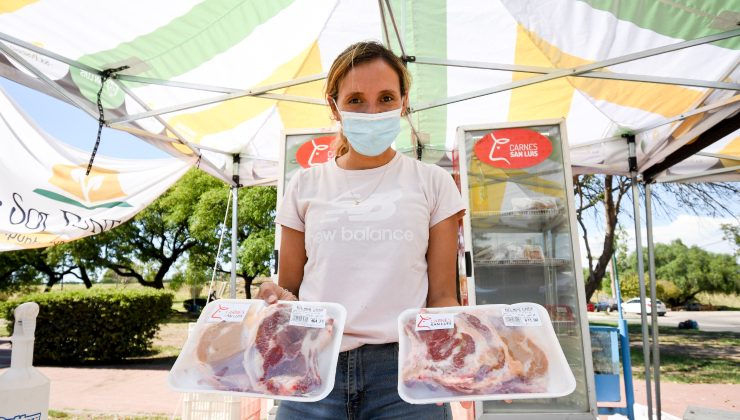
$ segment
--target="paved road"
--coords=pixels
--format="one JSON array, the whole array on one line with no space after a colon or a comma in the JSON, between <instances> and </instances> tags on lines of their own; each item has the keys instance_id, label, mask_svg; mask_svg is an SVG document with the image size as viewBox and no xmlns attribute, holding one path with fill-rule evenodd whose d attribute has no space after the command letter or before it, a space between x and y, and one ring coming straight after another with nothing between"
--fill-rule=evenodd
<instances>
[{"instance_id":1,"label":"paved road","mask_svg":"<svg viewBox=\"0 0 740 420\"><path fill-rule=\"evenodd\" d=\"M668 326L677 327L678 323L685 320L690 319L697 321L699 325L699 329L703 331L724 331L740 333L740 311L668 311L664 317L659 317L658 322L660 326ZM590 312L588 315L589 320L595 321L616 320L617 317L615 312L608 314L602 312L594 313ZM642 318L637 314L627 314L626 318L630 324L639 324ZM650 322L649 316L647 321Z\"/></svg>"}]
</instances>

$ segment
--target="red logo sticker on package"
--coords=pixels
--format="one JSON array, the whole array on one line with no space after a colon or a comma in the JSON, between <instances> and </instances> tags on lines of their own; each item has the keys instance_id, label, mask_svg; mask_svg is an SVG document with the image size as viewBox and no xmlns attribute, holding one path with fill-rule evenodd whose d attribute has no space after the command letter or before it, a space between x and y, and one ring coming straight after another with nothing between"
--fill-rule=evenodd
<instances>
[{"instance_id":1,"label":"red logo sticker on package","mask_svg":"<svg viewBox=\"0 0 740 420\"><path fill-rule=\"evenodd\" d=\"M515 128L495 130L487 134L477 141L474 147L474 151L479 160L491 166L503 169L521 169L536 166L548 158L552 152L552 143L548 138L537 132L529 129Z\"/></svg>"},{"instance_id":2,"label":"red logo sticker on package","mask_svg":"<svg viewBox=\"0 0 740 420\"><path fill-rule=\"evenodd\" d=\"M296 152L295 158L299 165L304 168L308 168L314 166L327 162L334 157L334 153L331 149L331 145L335 137L334 135L329 135L311 139L300 146Z\"/></svg>"},{"instance_id":3,"label":"red logo sticker on package","mask_svg":"<svg viewBox=\"0 0 740 420\"><path fill-rule=\"evenodd\" d=\"M250 305L243 303L217 303L213 311L207 319L207 323L223 322L241 322L245 317Z\"/></svg>"}]
</instances>

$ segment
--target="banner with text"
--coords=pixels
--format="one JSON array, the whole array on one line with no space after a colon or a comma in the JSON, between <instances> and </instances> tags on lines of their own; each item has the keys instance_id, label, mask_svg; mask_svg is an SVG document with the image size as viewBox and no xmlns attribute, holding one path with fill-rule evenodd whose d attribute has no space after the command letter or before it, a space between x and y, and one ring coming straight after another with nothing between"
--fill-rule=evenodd
<instances>
[{"instance_id":1,"label":"banner with text","mask_svg":"<svg viewBox=\"0 0 740 420\"><path fill-rule=\"evenodd\" d=\"M185 173L190 165L177 159L139 160L116 159L97 156L90 175L85 175L89 153L64 144L45 133L19 109L13 101L0 88L0 141L2 152L0 156L0 251L45 247L104 232L125 222L147 206Z\"/></svg>"}]
</instances>

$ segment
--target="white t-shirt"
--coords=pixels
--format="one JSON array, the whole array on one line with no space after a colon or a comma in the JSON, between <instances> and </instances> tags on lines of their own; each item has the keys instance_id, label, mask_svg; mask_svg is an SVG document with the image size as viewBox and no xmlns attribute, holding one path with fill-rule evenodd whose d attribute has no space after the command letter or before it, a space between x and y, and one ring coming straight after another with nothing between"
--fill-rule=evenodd
<instances>
[{"instance_id":1,"label":"white t-shirt","mask_svg":"<svg viewBox=\"0 0 740 420\"><path fill-rule=\"evenodd\" d=\"M339 167L334 159L327 163L302 170L291 179L276 218L276 223L305 233L305 245L307 260L299 293L300 300L335 302L342 304L348 310L341 350L345 351L367 344L398 342L397 317L404 309L425 307L428 288L426 255L430 228L439 222L463 210L464 205L454 180L444 169L412 159L397 152L390 162L380 167L363 170L346 170Z\"/></svg>"}]
</instances>

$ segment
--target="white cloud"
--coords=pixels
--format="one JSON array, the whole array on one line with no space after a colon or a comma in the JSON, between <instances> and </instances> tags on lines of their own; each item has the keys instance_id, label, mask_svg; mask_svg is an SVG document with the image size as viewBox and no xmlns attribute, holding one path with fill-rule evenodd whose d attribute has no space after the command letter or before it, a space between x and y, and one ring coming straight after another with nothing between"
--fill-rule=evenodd
<instances>
[{"instance_id":1,"label":"white cloud","mask_svg":"<svg viewBox=\"0 0 740 420\"><path fill-rule=\"evenodd\" d=\"M682 214L668 224L658 225L654 226L653 233L653 237L654 243L669 243L674 240L679 238L686 246L691 246L695 245L709 252L731 254L735 251L729 241L723 239L723 235L720 226L727 223L732 224L736 223L736 220L732 218L716 218L701 216ZM629 233L629 239L628 246L630 250L635 250L634 230ZM643 245L647 246L647 234L644 228L642 230Z\"/></svg>"},{"instance_id":2,"label":"white cloud","mask_svg":"<svg viewBox=\"0 0 740 420\"><path fill-rule=\"evenodd\" d=\"M733 245L728 241L724 239L720 226L727 223L732 224L738 223L735 219L729 217L725 218L716 218L683 214L668 223L653 226L653 243L669 243L678 238L687 246L695 245L709 252L730 254L734 253ZM598 234L589 234L589 244L594 255L598 257L603 247L603 233L599 232ZM635 251L634 227L631 223L626 225L627 235L626 242L629 252ZM585 246L581 237L579 237L582 265L587 267ZM647 253L647 235L643 220L642 232L643 246Z\"/></svg>"}]
</instances>

